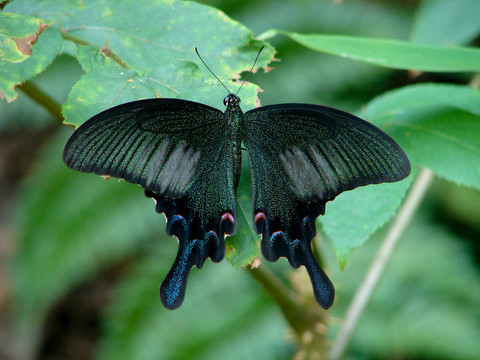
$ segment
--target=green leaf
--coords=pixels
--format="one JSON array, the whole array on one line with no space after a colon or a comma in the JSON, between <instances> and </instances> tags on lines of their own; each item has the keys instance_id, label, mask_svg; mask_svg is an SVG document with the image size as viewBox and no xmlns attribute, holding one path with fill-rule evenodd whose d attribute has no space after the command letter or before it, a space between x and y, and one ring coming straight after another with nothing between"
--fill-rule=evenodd
<instances>
[{"instance_id":1,"label":"green leaf","mask_svg":"<svg viewBox=\"0 0 480 360\"><path fill-rule=\"evenodd\" d=\"M136 360L173 359L240 359L258 358L265 359L289 359L293 353L292 345L284 341L284 332L287 326L279 312L268 297L262 294L245 272L235 270L225 262L219 264L205 263L201 271L193 270L190 276L186 299L182 307L172 312L161 307L157 291L159 283L168 270L171 258L164 255L165 249L159 246L154 246L147 256L134 268L130 276L122 282L114 296L115 302L107 311L105 333L97 359Z\"/></svg>"},{"instance_id":2,"label":"green leaf","mask_svg":"<svg viewBox=\"0 0 480 360\"><path fill-rule=\"evenodd\" d=\"M56 2L44 1L20 0L8 6L10 11L27 9L31 12L62 24L64 36L80 45L96 46L104 55L115 54L113 58L131 69L97 70L99 52L90 51L91 61L86 58L85 50L81 50L81 62L84 68L101 72L86 76L72 91L64 112L68 123L79 125L96 113L106 109L105 104L113 105L146 97L175 97L202 102L214 106L220 106L225 92L200 61L194 50L197 46L201 55L215 73L223 79L239 78L240 73L249 69L260 47L266 45L257 63L259 67L266 67L273 57L273 48L254 39L251 31L227 17L218 10L192 2L170 1L151 2L146 0L117 2L112 0L102 0L79 6L73 4L57 7ZM255 107L257 88L247 85L242 92L245 110ZM95 112L83 107L88 97L98 98ZM108 93L102 76L106 77L112 92ZM240 83L226 83L233 89L238 88ZM131 90L132 85L140 88ZM203 31L191 31L198 28Z\"/></svg>"},{"instance_id":3,"label":"green leaf","mask_svg":"<svg viewBox=\"0 0 480 360\"><path fill-rule=\"evenodd\" d=\"M91 45L84 45L77 47L76 57L85 72L89 72L99 67L108 66L116 67L120 67L120 65L110 58L106 57L98 47Z\"/></svg>"},{"instance_id":4,"label":"green leaf","mask_svg":"<svg viewBox=\"0 0 480 360\"><path fill-rule=\"evenodd\" d=\"M436 84L419 84L398 89L384 94L371 101L366 108L367 117L372 123L385 129L401 144L410 156L410 160L433 170L436 174L456 183L480 189L480 92L467 86Z\"/></svg>"},{"instance_id":5,"label":"green leaf","mask_svg":"<svg viewBox=\"0 0 480 360\"><path fill-rule=\"evenodd\" d=\"M327 207L325 215L319 219L323 226L323 231L332 241L341 267L345 266L346 261L352 250L361 245L376 231L391 219L400 206L403 199L415 176L414 170L411 175L406 179L396 183L373 185L358 188L353 191L347 191L341 194L331 203L327 203Z\"/></svg>"},{"instance_id":6,"label":"green leaf","mask_svg":"<svg viewBox=\"0 0 480 360\"><path fill-rule=\"evenodd\" d=\"M15 90L15 86L26 81L42 72L50 65L61 50L62 40L60 34L57 30L50 28L41 28L41 33L37 34L34 42L32 54L26 57L24 61L16 63L0 60L0 98L4 98L10 102L16 99L18 95ZM34 19L40 24L39 27L44 26L39 19Z\"/></svg>"},{"instance_id":7,"label":"green leaf","mask_svg":"<svg viewBox=\"0 0 480 360\"><path fill-rule=\"evenodd\" d=\"M389 122L396 116L408 111L414 111L422 108L437 107L450 107L469 112L473 114L480 115L480 91L468 86L458 85L431 83L433 84L420 84L407 86L387 92L377 97L368 103L364 111L368 120L378 126L383 126Z\"/></svg>"},{"instance_id":8,"label":"green leaf","mask_svg":"<svg viewBox=\"0 0 480 360\"><path fill-rule=\"evenodd\" d=\"M0 12L0 61L6 61L14 63L18 63L27 59L32 53L32 45L37 41L38 36L49 26L41 22L43 20L27 16L13 14L9 14L4 12Z\"/></svg>"},{"instance_id":9,"label":"green leaf","mask_svg":"<svg viewBox=\"0 0 480 360\"><path fill-rule=\"evenodd\" d=\"M138 76L134 70L121 68L113 66L108 67L104 66L96 68L90 72L82 76L72 89L67 100L63 106L63 114L66 119L66 123L79 126L90 117L103 110L119 104L138 99L155 97L155 92L147 76Z\"/></svg>"},{"instance_id":10,"label":"green leaf","mask_svg":"<svg viewBox=\"0 0 480 360\"><path fill-rule=\"evenodd\" d=\"M414 42L439 45L466 44L474 40L480 31L480 8L478 0L423 0L418 7L411 38Z\"/></svg>"},{"instance_id":11,"label":"green leaf","mask_svg":"<svg viewBox=\"0 0 480 360\"><path fill-rule=\"evenodd\" d=\"M239 186L237 190L237 205L238 229L237 233L226 238L226 257L231 264L238 269L252 263L254 259L259 257L259 245L260 237L256 232L253 226L252 217L252 202L250 184L250 174L245 156L244 155Z\"/></svg>"},{"instance_id":12,"label":"green leaf","mask_svg":"<svg viewBox=\"0 0 480 360\"><path fill-rule=\"evenodd\" d=\"M480 117L464 111L443 107L445 108L424 108L405 112L397 116L385 127L407 152L412 160L422 166L430 169L440 176L455 183L480 189Z\"/></svg>"},{"instance_id":13,"label":"green leaf","mask_svg":"<svg viewBox=\"0 0 480 360\"><path fill-rule=\"evenodd\" d=\"M132 68L139 73L156 69L174 60L199 62L193 48L198 47L200 52L211 67L217 71L217 75L230 77L242 71L251 64L261 44L253 40L252 33L245 27L230 19L222 12L210 7L193 2L175 1L126 1L102 0L84 3L72 2L59 6L57 2L45 0L20 0L7 6L8 11L27 11L45 19L56 20L56 24L62 24L62 30L71 36L99 47L109 47ZM258 64L264 64L271 50L264 53ZM201 31L192 31L192 29L201 29Z\"/></svg>"},{"instance_id":14,"label":"green leaf","mask_svg":"<svg viewBox=\"0 0 480 360\"><path fill-rule=\"evenodd\" d=\"M39 36L37 41L34 46L34 50L31 56L23 62L16 65L20 75L20 81L24 82L39 74L52 64L53 61L61 51L63 40L58 30L52 28L48 28Z\"/></svg>"},{"instance_id":15,"label":"green leaf","mask_svg":"<svg viewBox=\"0 0 480 360\"><path fill-rule=\"evenodd\" d=\"M13 63L5 61L0 61L0 99L5 99L9 102L15 100L18 95L14 89L16 85L21 82L21 78L17 68Z\"/></svg>"},{"instance_id":16,"label":"green leaf","mask_svg":"<svg viewBox=\"0 0 480 360\"><path fill-rule=\"evenodd\" d=\"M480 71L480 50L474 48L421 45L404 41L376 39L346 36L314 34L303 34L273 29L263 34L262 40L278 34L282 34L303 45L314 50L367 62L376 65L396 69L425 71L430 72L461 72Z\"/></svg>"},{"instance_id":17,"label":"green leaf","mask_svg":"<svg viewBox=\"0 0 480 360\"><path fill-rule=\"evenodd\" d=\"M89 174L82 174L72 171L65 166L61 159L62 150L67 138L66 130L52 142L37 165L37 169L24 183L18 195L18 205L15 215L15 224L18 231L17 249L12 266L14 282L15 305L25 337L36 339L40 326L50 306L69 289L91 276L106 264L133 254L140 248L140 244L147 239L161 237L164 232L157 224L161 224L164 220L155 213L153 203L144 197L141 189L125 182L111 181L107 182L100 177Z\"/></svg>"},{"instance_id":18,"label":"green leaf","mask_svg":"<svg viewBox=\"0 0 480 360\"><path fill-rule=\"evenodd\" d=\"M431 169L438 175L456 183L479 188L480 184L480 111L480 92L468 86L437 84L420 84L406 87L388 92L372 100L365 108L366 118L387 132L398 142L407 153L412 164L418 164ZM399 183L365 187L341 194L327 208L325 216L320 219L324 227L324 231L332 240L342 267L352 250L366 241L371 235L394 215L414 177L413 172L408 179Z\"/></svg>"},{"instance_id":19,"label":"green leaf","mask_svg":"<svg viewBox=\"0 0 480 360\"><path fill-rule=\"evenodd\" d=\"M31 131L50 125L54 125L58 120L53 119L50 113L24 93L19 91L18 97L14 102L8 103L4 101L0 101L0 132L5 131L20 131L27 128ZM68 93L83 73L82 69L74 58L66 55L61 55L56 57L52 64L31 80L32 84L41 89L51 97L56 103L60 104L66 101ZM29 62L31 58L25 61L25 63ZM40 37L39 42L43 41ZM39 45L38 42L35 46Z\"/></svg>"},{"instance_id":20,"label":"green leaf","mask_svg":"<svg viewBox=\"0 0 480 360\"><path fill-rule=\"evenodd\" d=\"M44 70L53 60L60 48L61 40L59 34L48 28L51 22L46 22L41 19L15 14L8 14L4 12L0 12L0 99L5 99L10 102L16 99L18 94L15 90L15 86L21 83Z\"/></svg>"}]
</instances>

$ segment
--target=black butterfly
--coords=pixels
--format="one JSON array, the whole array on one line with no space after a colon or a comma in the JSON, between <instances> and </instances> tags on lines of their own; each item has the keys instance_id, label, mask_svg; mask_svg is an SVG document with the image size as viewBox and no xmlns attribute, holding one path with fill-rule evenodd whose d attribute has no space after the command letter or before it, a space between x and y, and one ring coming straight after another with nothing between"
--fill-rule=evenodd
<instances>
[{"instance_id":1,"label":"black butterfly","mask_svg":"<svg viewBox=\"0 0 480 360\"><path fill-rule=\"evenodd\" d=\"M408 158L395 141L382 131L364 120L343 111L322 106L303 104L282 104L260 107L243 113L239 106L241 98L231 93L224 100L225 112L199 103L176 99L153 99L134 101L117 106L97 114L78 128L67 142L63 155L64 162L74 170L121 178L144 187L146 195L156 200L156 212L165 213L167 220L166 232L179 238L179 250L175 261L160 289L161 300L166 308L175 309L183 303L188 273L194 265L200 268L208 257L218 263L225 255L224 236L234 234L238 228L235 195L241 169L242 141L246 149L250 166L255 228L262 235L261 250L266 260L275 261L282 256L287 258L292 267L305 266L311 278L316 299L323 308L330 308L334 299L334 287L312 254L311 241L316 234L315 219L325 213L325 204L342 192L364 185L398 181L409 175L410 169Z\"/></svg>"}]
</instances>

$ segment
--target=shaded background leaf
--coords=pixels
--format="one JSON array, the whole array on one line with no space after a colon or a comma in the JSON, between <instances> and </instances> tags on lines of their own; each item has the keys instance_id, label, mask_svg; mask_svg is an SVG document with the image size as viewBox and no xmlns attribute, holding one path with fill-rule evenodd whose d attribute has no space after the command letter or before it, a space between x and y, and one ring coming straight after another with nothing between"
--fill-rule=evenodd
<instances>
[{"instance_id":1,"label":"shaded background leaf","mask_svg":"<svg viewBox=\"0 0 480 360\"><path fill-rule=\"evenodd\" d=\"M477 0L464 0L460 1L452 0L422 0L420 4L415 19L411 36L411 40L419 43L445 45L458 44L467 44L474 40L480 31L480 24L477 20L480 16L480 8Z\"/></svg>"},{"instance_id":2,"label":"shaded background leaf","mask_svg":"<svg viewBox=\"0 0 480 360\"><path fill-rule=\"evenodd\" d=\"M273 29L264 34L261 38L267 38L279 34L285 35L305 46L314 50L367 62L380 66L396 69L425 71L432 72L472 72L480 70L480 50L472 48L431 45L422 45L404 41L394 40L374 39L358 37L336 35L304 34Z\"/></svg>"},{"instance_id":3,"label":"shaded background leaf","mask_svg":"<svg viewBox=\"0 0 480 360\"><path fill-rule=\"evenodd\" d=\"M20 194L22 206L18 209L16 225L19 231L18 255L12 265L16 280L14 290L18 297L15 308L19 311L22 328L28 334L31 341L36 341L40 325L52 303L72 287L98 272L103 264L134 255L139 249L141 242L151 239L154 235L162 236L164 220L156 215L152 210L154 206L147 198L142 199L143 193L141 189L124 182L111 181L107 184L102 178L88 174L77 174L65 168L60 156L69 132L64 130L50 145L38 163L39 169L24 185L25 191Z\"/></svg>"},{"instance_id":4,"label":"shaded background leaf","mask_svg":"<svg viewBox=\"0 0 480 360\"><path fill-rule=\"evenodd\" d=\"M480 346L477 340L480 335L480 285L478 281L479 271L472 258L469 246L459 243L458 238L443 227L439 227L434 219L419 215L410 228L405 234L355 334L352 345L352 352L357 353L360 358L406 358L413 357L443 359L476 359L480 351ZM344 271L337 276L337 299L333 311L336 316L341 316L354 293L353 291L367 269L374 253L378 247L381 233L365 246L357 250L346 266ZM432 197L427 206L423 206L419 214L431 213ZM332 326L330 337L334 335L336 326Z\"/></svg>"}]
</instances>

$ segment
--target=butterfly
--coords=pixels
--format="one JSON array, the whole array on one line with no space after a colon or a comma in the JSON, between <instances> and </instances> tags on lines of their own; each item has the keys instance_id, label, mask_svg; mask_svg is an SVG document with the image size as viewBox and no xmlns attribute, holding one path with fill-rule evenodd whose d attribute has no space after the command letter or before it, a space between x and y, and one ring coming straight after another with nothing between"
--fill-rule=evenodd
<instances>
[{"instance_id":1,"label":"butterfly","mask_svg":"<svg viewBox=\"0 0 480 360\"><path fill-rule=\"evenodd\" d=\"M166 214L166 234L176 236L180 242L175 262L160 287L160 298L167 309L177 309L184 300L188 274L194 265L200 268L209 256L213 262L219 262L225 255L225 236L234 234L237 230L236 191L239 183L243 151L247 154L251 177L254 229L262 236L261 251L266 260L273 262L284 256L293 268L305 267L311 279L314 295L320 306L327 309L333 304L335 291L333 284L319 265L312 252L311 242L316 233L315 220L325 213L325 205L341 193L363 185L400 181L410 174L410 163L405 153L391 137L373 125L353 115L337 109L317 105L290 103L259 107L242 113L239 96L230 92L224 99L225 111L192 101L164 98L140 100L118 105L93 116L74 132L65 146L63 159L67 166L75 170L120 178L144 187L146 196L155 199L157 212Z\"/></svg>"}]
</instances>

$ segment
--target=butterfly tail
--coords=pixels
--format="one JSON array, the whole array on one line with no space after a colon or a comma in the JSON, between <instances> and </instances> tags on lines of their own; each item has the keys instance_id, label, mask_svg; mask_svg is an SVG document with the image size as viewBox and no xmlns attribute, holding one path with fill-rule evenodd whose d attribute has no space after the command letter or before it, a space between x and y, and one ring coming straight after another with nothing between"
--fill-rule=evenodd
<instances>
[{"instance_id":1,"label":"butterfly tail","mask_svg":"<svg viewBox=\"0 0 480 360\"><path fill-rule=\"evenodd\" d=\"M303 260L302 262L306 269L308 273L311 280L314 294L316 300L325 310L331 307L334 301L335 295L335 290L333 284L318 263L314 256L310 247L301 246L301 249Z\"/></svg>"},{"instance_id":2,"label":"butterfly tail","mask_svg":"<svg viewBox=\"0 0 480 360\"><path fill-rule=\"evenodd\" d=\"M297 268L304 265L309 275L312 284L314 295L316 300L324 309L328 309L334 303L335 292L333 284L318 263L313 254L309 243L306 243L297 239L293 240L288 240L285 234L277 232L272 240L271 236L269 241L262 240L262 255L269 261L274 262L281 256L286 257L293 268Z\"/></svg>"},{"instance_id":3,"label":"butterfly tail","mask_svg":"<svg viewBox=\"0 0 480 360\"><path fill-rule=\"evenodd\" d=\"M334 287L332 283L320 266L314 256L311 247L311 241L316 234L315 225L315 219L319 214L323 214L325 208L323 203L315 203L309 204L298 202L295 213L288 219L279 220L278 218L272 218L267 211L256 210L255 222L257 232L263 234L261 247L262 253L265 259L272 262L277 261L279 257L286 257L293 268L297 268L304 265L308 273L312 283L314 295L317 301L323 308L327 309L333 304L335 293Z\"/></svg>"},{"instance_id":4,"label":"butterfly tail","mask_svg":"<svg viewBox=\"0 0 480 360\"><path fill-rule=\"evenodd\" d=\"M185 294L189 272L194 265L201 269L204 262L211 252L208 251L209 239L189 239L188 234L179 238L179 247L176 259L160 288L160 297L163 304L166 308L172 310L178 308L183 302ZM221 247L213 246L213 252L212 260L222 259L225 251L223 246L223 255Z\"/></svg>"},{"instance_id":5,"label":"butterfly tail","mask_svg":"<svg viewBox=\"0 0 480 360\"><path fill-rule=\"evenodd\" d=\"M193 257L194 252L192 250L194 243L190 242L188 245L184 240L180 245L176 259L171 269L160 287L160 298L164 306L168 309L173 310L179 307L183 302L185 295L186 287L189 273L194 264Z\"/></svg>"}]
</instances>

